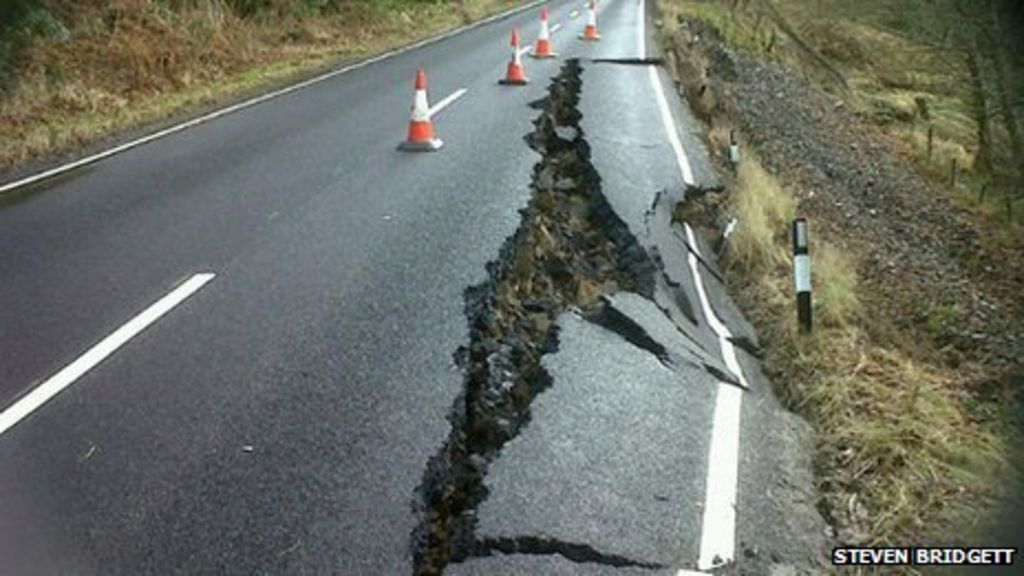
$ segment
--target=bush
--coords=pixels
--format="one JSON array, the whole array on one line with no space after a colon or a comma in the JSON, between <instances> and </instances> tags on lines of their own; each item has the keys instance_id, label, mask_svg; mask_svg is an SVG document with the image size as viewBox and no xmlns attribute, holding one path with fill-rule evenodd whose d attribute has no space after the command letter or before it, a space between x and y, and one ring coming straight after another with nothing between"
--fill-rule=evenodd
<instances>
[{"instance_id":1,"label":"bush","mask_svg":"<svg viewBox=\"0 0 1024 576\"><path fill-rule=\"evenodd\" d=\"M12 69L14 59L19 51L34 36L64 37L68 34L67 29L36 0L1 0L0 5L0 91L5 90L13 78Z\"/></svg>"}]
</instances>

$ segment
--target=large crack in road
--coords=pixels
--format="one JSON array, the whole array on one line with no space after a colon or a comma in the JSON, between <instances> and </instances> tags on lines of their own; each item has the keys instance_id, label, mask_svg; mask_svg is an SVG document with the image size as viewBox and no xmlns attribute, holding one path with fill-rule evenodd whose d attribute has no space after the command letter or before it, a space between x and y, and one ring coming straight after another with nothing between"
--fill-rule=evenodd
<instances>
[{"instance_id":1,"label":"large crack in road","mask_svg":"<svg viewBox=\"0 0 1024 576\"><path fill-rule=\"evenodd\" d=\"M526 142L543 156L534 168L533 193L516 233L506 240L497 259L488 265L489 280L467 289L465 295L471 342L454 353L456 362L465 373L464 388L449 414L452 430L441 450L428 461L415 504L420 520L412 535L414 570L420 576L439 575L448 564L504 547L478 541L474 533L476 508L487 496L483 481L488 466L504 445L529 422L531 401L552 383L540 362L542 356L557 350L556 317L570 307L596 314L604 305L601 296L625 289L651 298L654 288L655 265L605 199L580 124L581 67L578 60L569 60L551 84L548 97L532 105L541 111ZM547 542L542 547L548 554L563 550L566 557L601 562L602 558L570 543ZM621 566L622 559L611 558L608 563Z\"/></svg>"}]
</instances>

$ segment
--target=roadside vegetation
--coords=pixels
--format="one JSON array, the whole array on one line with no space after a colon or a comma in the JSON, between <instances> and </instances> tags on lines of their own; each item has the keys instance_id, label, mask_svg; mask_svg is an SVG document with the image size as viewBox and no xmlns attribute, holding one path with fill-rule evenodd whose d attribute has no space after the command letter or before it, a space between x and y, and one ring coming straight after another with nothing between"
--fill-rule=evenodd
<instances>
[{"instance_id":1,"label":"roadside vegetation","mask_svg":"<svg viewBox=\"0 0 1024 576\"><path fill-rule=\"evenodd\" d=\"M370 56L522 3L513 0L182 0L2 0L0 10L0 171L48 154L67 152L119 131L162 120L264 89L339 63Z\"/></svg>"},{"instance_id":2,"label":"roadside vegetation","mask_svg":"<svg viewBox=\"0 0 1024 576\"><path fill-rule=\"evenodd\" d=\"M1024 3L1001 0L868 0L854 3L841 0L661 0L677 20L665 19L669 27L677 26L679 16L699 18L716 29L731 46L781 64L843 100L895 143L895 151L916 164L935 184L950 189L961 206L969 208L994 227L987 239L993 249L1009 248L1021 233L1024 211L1024 37L1016 32L1024 17ZM956 180L951 179L956 161Z\"/></svg>"},{"instance_id":3,"label":"roadside vegetation","mask_svg":"<svg viewBox=\"0 0 1024 576\"><path fill-rule=\"evenodd\" d=\"M752 157L739 168L729 210L747 225L739 226L731 242L727 270L732 285L739 286L763 342L767 343L767 362L783 402L814 423L818 436L818 475L832 522L840 511L845 517L838 538L861 544L897 544L943 542L956 534L952 528L977 527L978 504L998 494L997 480L1006 472L1008 446L998 422L972 419L960 378L944 365L915 357L915 351L891 338L892 325L882 318L870 316L871 298L861 292L855 256L839 240L815 235L813 247L813 278L816 326L811 336L801 334L795 318L789 226L796 214L796 200Z\"/></svg>"},{"instance_id":4,"label":"roadside vegetation","mask_svg":"<svg viewBox=\"0 0 1024 576\"><path fill-rule=\"evenodd\" d=\"M702 220L706 231L716 234L729 217L739 219L723 262L733 292L760 333L767 369L783 402L814 425L818 438L816 464L822 509L841 544L907 544L996 541L990 520L1019 486L1019 397L1024 371L1019 353L1024 315L1020 281L1024 266L1021 116L1024 112L1024 54L1006 28L1019 4L995 1L841 0L659 0L657 22L667 58L695 112L709 124L708 143L727 178L729 195L705 197L703 207L680 206L680 217ZM799 333L794 305L790 224L797 214L811 219L815 328L810 336ZM828 121L832 112L855 120L827 146L789 134L763 133L764 117L793 109L793 124ZM899 230L894 246L905 246L906 261L888 262L872 250ZM735 129L746 153L735 172L721 153ZM998 303L1001 312L987 321L977 319L978 300ZM822 95L802 103L779 86L802 86L804 91ZM752 79L775 78L773 70L783 70L794 82L763 86ZM918 271L955 270L956 277L915 277ZM967 324L981 327L963 339L954 333ZM722 48L745 59L744 67L722 55ZM774 106L770 112L748 110L752 102ZM877 181L896 172L904 177L893 183ZM898 160L893 166L875 161L881 155ZM990 345L988 330L1005 340Z\"/></svg>"}]
</instances>

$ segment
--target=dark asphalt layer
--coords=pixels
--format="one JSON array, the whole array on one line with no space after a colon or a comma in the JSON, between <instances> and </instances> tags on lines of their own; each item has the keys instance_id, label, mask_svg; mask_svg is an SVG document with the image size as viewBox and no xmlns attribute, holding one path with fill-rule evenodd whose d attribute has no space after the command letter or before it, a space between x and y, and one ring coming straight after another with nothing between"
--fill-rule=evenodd
<instances>
[{"instance_id":1,"label":"dark asphalt layer","mask_svg":"<svg viewBox=\"0 0 1024 576\"><path fill-rule=\"evenodd\" d=\"M555 576L678 576L678 571L673 569L651 569L635 567L615 567L593 562L581 562L568 560L559 555L508 555L496 554L492 556L471 559L463 563L454 565L446 572L446 576L513 576L532 575Z\"/></svg>"},{"instance_id":2,"label":"dark asphalt layer","mask_svg":"<svg viewBox=\"0 0 1024 576\"><path fill-rule=\"evenodd\" d=\"M4 408L195 272L215 272L215 280L0 438L0 576L47 574L409 574L414 489L450 429L445 417L463 381L451 354L468 340L462 290L485 279L485 267L518 224L537 156L523 141L537 112L526 104L543 96L565 58L636 57L636 0L605 0L600 7L601 43L578 42L586 16L567 17L582 2L552 2L552 23L565 27L553 36L560 60L525 61L532 84L521 89L496 86L508 58L507 34L514 23L531 42L538 28L535 9L367 66L111 158L0 202L0 404ZM645 67L591 81L588 70L615 65L584 63L583 129L598 140L618 137L595 127L622 125L627 141L650 129L663 139L663 126L652 125ZM445 148L432 155L407 155L394 150L407 128L413 73L425 66L434 103L463 86L469 91L435 119ZM624 164L657 180L674 169L664 147L600 151L593 141L596 167L608 184L628 177ZM680 529L688 547L668 552L690 561L697 488L668 496L689 513ZM568 571L562 560L513 558L500 569L546 565ZM678 461L707 458L698 429L691 449L673 455ZM624 104L644 96L637 116L602 102L602 95ZM608 197L618 211L636 188L624 187ZM702 322L692 337L717 353Z\"/></svg>"},{"instance_id":3,"label":"dark asphalt layer","mask_svg":"<svg viewBox=\"0 0 1024 576\"><path fill-rule=\"evenodd\" d=\"M484 478L489 497L477 508L476 537L490 546L518 546L519 554L475 559L450 567L446 574L512 574L524 568L525 556L577 549L583 558L575 574L610 573L610 566L626 561L636 566L697 569L709 461L730 458L739 460L735 557L738 573L763 574L815 568L825 543L825 526L816 510L809 454L809 428L777 404L755 360L741 351L737 354L749 387L742 395L739 454L708 454L719 381L736 381L722 360L721 345L698 298L695 280L687 261L689 248L706 258L699 271L713 312L737 336L757 341L719 280L710 247L698 237L697 246L689 247L683 228L671 223L672 206L687 195L651 86L652 69L666 88L672 85L660 68L616 63L583 63L580 123L606 199L644 248L659 255L664 276L658 279L653 302L637 294L621 293L608 298L609 304L664 350L660 360L652 350L622 343L630 339L567 313L559 319L559 350L542 361L553 383L532 402L530 424L505 446ZM698 125L677 101L667 102L693 172L692 185L706 189L720 186L702 149ZM620 41L615 51L625 57L638 56L635 45ZM637 13L635 9L619 11L619 17L635 28ZM555 573L563 567L554 562L537 568Z\"/></svg>"},{"instance_id":4,"label":"dark asphalt layer","mask_svg":"<svg viewBox=\"0 0 1024 576\"><path fill-rule=\"evenodd\" d=\"M451 355L467 338L462 292L484 279L485 266L518 223L536 156L523 142L537 113L526 104L544 95L560 61L527 62L535 82L523 90L496 86L508 56L508 30L514 22L532 40L538 16L531 11L374 64L100 162L0 210L0 407L48 377L193 273L213 271L216 280L0 438L0 574L309 573L410 574L409 536L415 521L410 503L426 462L448 433L447 413L462 381ZM470 91L436 118L446 148L433 155L405 155L394 150L407 128L414 70L425 66L434 103L462 86ZM582 20L568 21L569 3L554 3L553 21L580 28Z\"/></svg>"},{"instance_id":5,"label":"dark asphalt layer","mask_svg":"<svg viewBox=\"0 0 1024 576\"><path fill-rule=\"evenodd\" d=\"M653 98L640 89L650 84L648 67L602 64L585 71L580 109L584 119L580 122L591 146L592 159L602 178L602 189L609 202L645 246L658 252L666 282L681 289L683 297L666 298L662 285L654 298L692 342L721 359L721 346L702 309L687 260L688 250L697 250L705 264L698 266L712 312L728 327L733 336L757 342L756 336L719 279L711 247L697 234L697 246L690 246L682 227L670 223L673 203L686 197L686 187L671 150ZM737 347L737 358L749 386L742 399L736 517L736 573L763 574L816 568L827 545L826 525L815 507L816 496L809 457L813 437L807 424L782 408L774 396L756 358ZM668 98L668 104L693 173L693 185L707 189L721 186L709 164L697 123L677 98ZM685 411L672 411L679 439L705 414L713 410L714 401L697 393L687 397ZM677 488L681 499L700 502L704 495L706 465L680 473ZM695 568L690 556L696 554L700 532L691 532L689 526L680 532L677 544L683 568ZM667 89L672 85L663 70L656 68L662 85ZM680 380L699 380L699 375L688 369ZM614 124L602 121L616 110L621 110ZM650 335L668 346L668 335L658 336ZM693 309L693 318L686 318L685 308Z\"/></svg>"},{"instance_id":6,"label":"dark asphalt layer","mask_svg":"<svg viewBox=\"0 0 1024 576\"><path fill-rule=\"evenodd\" d=\"M696 568L716 381L708 372L687 365L675 370L663 366L654 355L633 346L624 346L621 337L569 313L559 318L560 351L544 358L544 365L554 382L531 406L531 425L504 448L500 457L489 469L486 483L489 495L479 509L478 537L491 539L542 536L560 542L589 546L596 551L646 565ZM655 318L662 313L648 301L645 312Z\"/></svg>"}]
</instances>

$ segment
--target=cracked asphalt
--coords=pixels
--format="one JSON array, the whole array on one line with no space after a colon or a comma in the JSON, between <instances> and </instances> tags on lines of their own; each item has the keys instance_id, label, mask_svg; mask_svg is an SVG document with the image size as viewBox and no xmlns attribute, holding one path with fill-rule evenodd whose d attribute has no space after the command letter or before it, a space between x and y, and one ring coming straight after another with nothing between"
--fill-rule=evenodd
<instances>
[{"instance_id":1,"label":"cracked asphalt","mask_svg":"<svg viewBox=\"0 0 1024 576\"><path fill-rule=\"evenodd\" d=\"M413 501L426 464L449 434L448 414L464 383L452 353L469 340L463 290L482 283L531 194L531 171L540 158L522 139L533 130L534 107L567 57L582 59L581 125L605 198L642 246L663 262L653 301L632 293L607 298L635 334L623 334L571 310L559 316L559 349L541 360L553 383L533 400L530 423L493 460L483 481L489 494L477 509L475 533L487 555L451 564L445 574L665 574L697 569L701 545L716 388L729 371L690 270L686 234L668 219L673 202L684 200L687 186L717 186L700 144L699 127L674 96L667 100L695 179L683 182L648 81L650 65L588 62L641 57L638 39L648 33L637 0L605 0L599 4L600 43L579 42L585 18L580 2L551 2L558 61L525 60L531 84L520 89L496 86L507 59L507 30L517 24L529 42L536 34L536 10L528 10L383 60L120 154L18 194L0 208L0 411L7 410L48 378L193 273L217 273L210 283L0 437L0 574L410 574L414 569L410 535L418 522ZM733 568L756 574L787 567L812 572L825 542L807 459L810 431L776 403L754 357L739 349L736 356L748 384L742 398ZM406 130L413 73L426 67L433 103L463 87L468 91L435 118L445 148L430 155L407 155L394 150ZM711 309L738 336L755 337L709 269L700 268ZM658 342L671 361L667 363L629 339Z\"/></svg>"}]
</instances>

